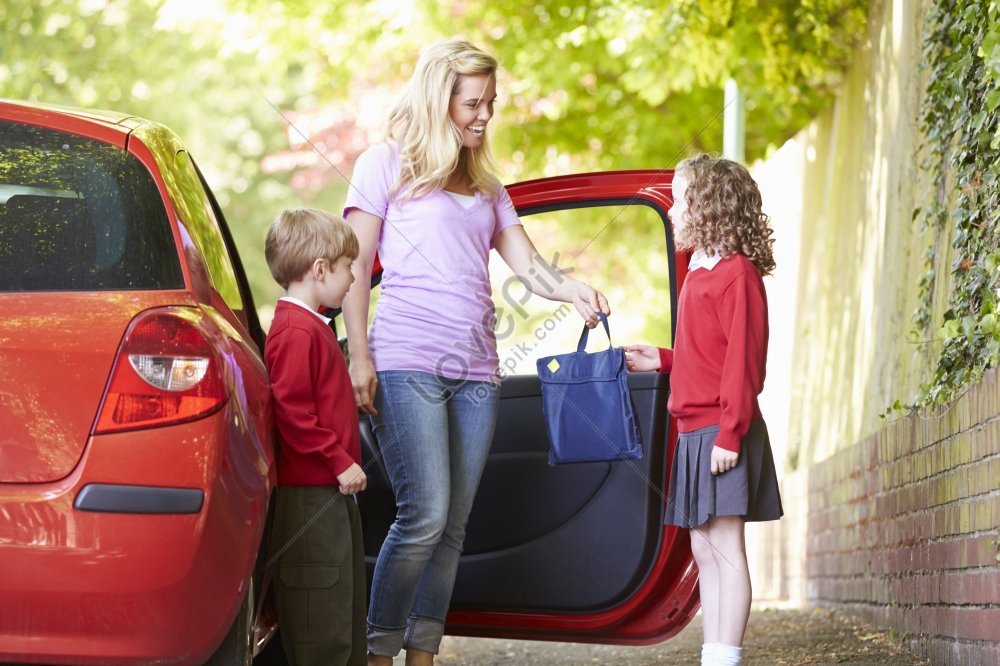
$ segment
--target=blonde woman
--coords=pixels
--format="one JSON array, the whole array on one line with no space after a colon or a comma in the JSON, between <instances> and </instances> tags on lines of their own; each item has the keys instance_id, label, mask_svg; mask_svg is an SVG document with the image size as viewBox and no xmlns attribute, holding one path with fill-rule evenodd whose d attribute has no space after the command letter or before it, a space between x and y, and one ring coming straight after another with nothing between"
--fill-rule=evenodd
<instances>
[{"instance_id":1,"label":"blonde woman","mask_svg":"<svg viewBox=\"0 0 1000 666\"><path fill-rule=\"evenodd\" d=\"M487 130L496 101L497 60L465 41L444 41L424 49L405 91L388 118L388 142L370 147L358 160L345 206L345 218L359 238L360 256L353 266L357 280L343 306L350 353L350 370L358 409L370 414L396 498L397 516L379 554L373 578L368 619L368 664L388 666L402 648L408 665L432 664L441 640L468 517L492 439L498 406L498 363L488 262L493 247L532 292L548 299L573 303L589 327L597 326L598 312L611 313L605 297L593 288L569 277L541 258L520 223L507 192L491 172ZM370 333L367 329L369 294L367 287L377 249L383 268L381 294ZM534 276L555 274L562 279L537 280Z\"/></svg>"}]
</instances>

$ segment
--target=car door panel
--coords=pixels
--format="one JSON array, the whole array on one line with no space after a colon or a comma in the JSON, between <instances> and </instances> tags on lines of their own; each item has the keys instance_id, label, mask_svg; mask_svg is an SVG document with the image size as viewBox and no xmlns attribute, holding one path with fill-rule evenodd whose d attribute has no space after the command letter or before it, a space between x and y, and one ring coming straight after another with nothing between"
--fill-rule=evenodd
<instances>
[{"instance_id":1,"label":"car door panel","mask_svg":"<svg viewBox=\"0 0 1000 666\"><path fill-rule=\"evenodd\" d=\"M630 386L646 452L641 460L552 466L547 465L549 445L540 409L541 395L537 378L517 378L522 385L531 381L537 385L532 395L508 396L504 383L494 443L469 524L466 541L452 605L524 611L584 611L608 608L630 595L649 571L660 535L662 500L657 492L652 502L646 478L662 475L666 422L652 406L666 400L667 376L632 376Z\"/></svg>"}]
</instances>

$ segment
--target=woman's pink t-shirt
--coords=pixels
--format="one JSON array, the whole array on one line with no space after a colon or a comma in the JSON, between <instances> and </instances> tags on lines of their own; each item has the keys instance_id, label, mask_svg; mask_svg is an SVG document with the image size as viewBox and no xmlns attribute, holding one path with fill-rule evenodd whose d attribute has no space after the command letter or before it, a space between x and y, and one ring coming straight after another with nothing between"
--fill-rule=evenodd
<instances>
[{"instance_id":1,"label":"woman's pink t-shirt","mask_svg":"<svg viewBox=\"0 0 1000 666\"><path fill-rule=\"evenodd\" d=\"M487 266L493 238L502 230L520 222L508 193L498 181L489 195L477 191L474 203L467 209L443 190L402 201L391 193L399 178L400 162L396 143L372 145L357 160L343 215L356 208L383 219L377 248L383 268L380 296L369 336L369 345L376 369L422 371L450 378L498 382L498 363L495 332L496 318Z\"/></svg>"}]
</instances>

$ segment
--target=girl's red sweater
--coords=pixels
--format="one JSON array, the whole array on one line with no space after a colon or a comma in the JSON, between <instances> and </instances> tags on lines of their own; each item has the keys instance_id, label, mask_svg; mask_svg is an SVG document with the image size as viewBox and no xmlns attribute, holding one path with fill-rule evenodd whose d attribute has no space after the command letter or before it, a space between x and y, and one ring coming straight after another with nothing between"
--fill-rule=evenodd
<instances>
[{"instance_id":1,"label":"girl's red sweater","mask_svg":"<svg viewBox=\"0 0 1000 666\"><path fill-rule=\"evenodd\" d=\"M739 453L741 441L753 420L761 417L757 398L764 385L768 337L768 321L766 296L760 272L746 256L736 253L723 258L711 269L699 268L688 273L680 294L676 338L673 350L660 348L661 372L670 373L671 391L668 406L669 413L677 419L679 432L689 432L718 423L721 428L714 445Z\"/></svg>"}]
</instances>

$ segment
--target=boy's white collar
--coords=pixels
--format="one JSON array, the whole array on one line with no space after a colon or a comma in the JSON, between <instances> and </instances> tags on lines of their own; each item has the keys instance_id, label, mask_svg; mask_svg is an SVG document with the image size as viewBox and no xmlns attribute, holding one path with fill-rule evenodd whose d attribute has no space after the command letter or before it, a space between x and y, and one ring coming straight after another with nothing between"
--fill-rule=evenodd
<instances>
[{"instance_id":1,"label":"boy's white collar","mask_svg":"<svg viewBox=\"0 0 1000 666\"><path fill-rule=\"evenodd\" d=\"M324 316L312 308L303 301L295 297L289 296L283 296L279 298L279 300L286 301L301 307L312 313L326 324L329 325L331 319Z\"/></svg>"},{"instance_id":2,"label":"boy's white collar","mask_svg":"<svg viewBox=\"0 0 1000 666\"><path fill-rule=\"evenodd\" d=\"M694 251L689 262L688 270L691 271L701 268L712 270L723 258L717 251L713 256L709 256L703 251L699 249Z\"/></svg>"}]
</instances>

